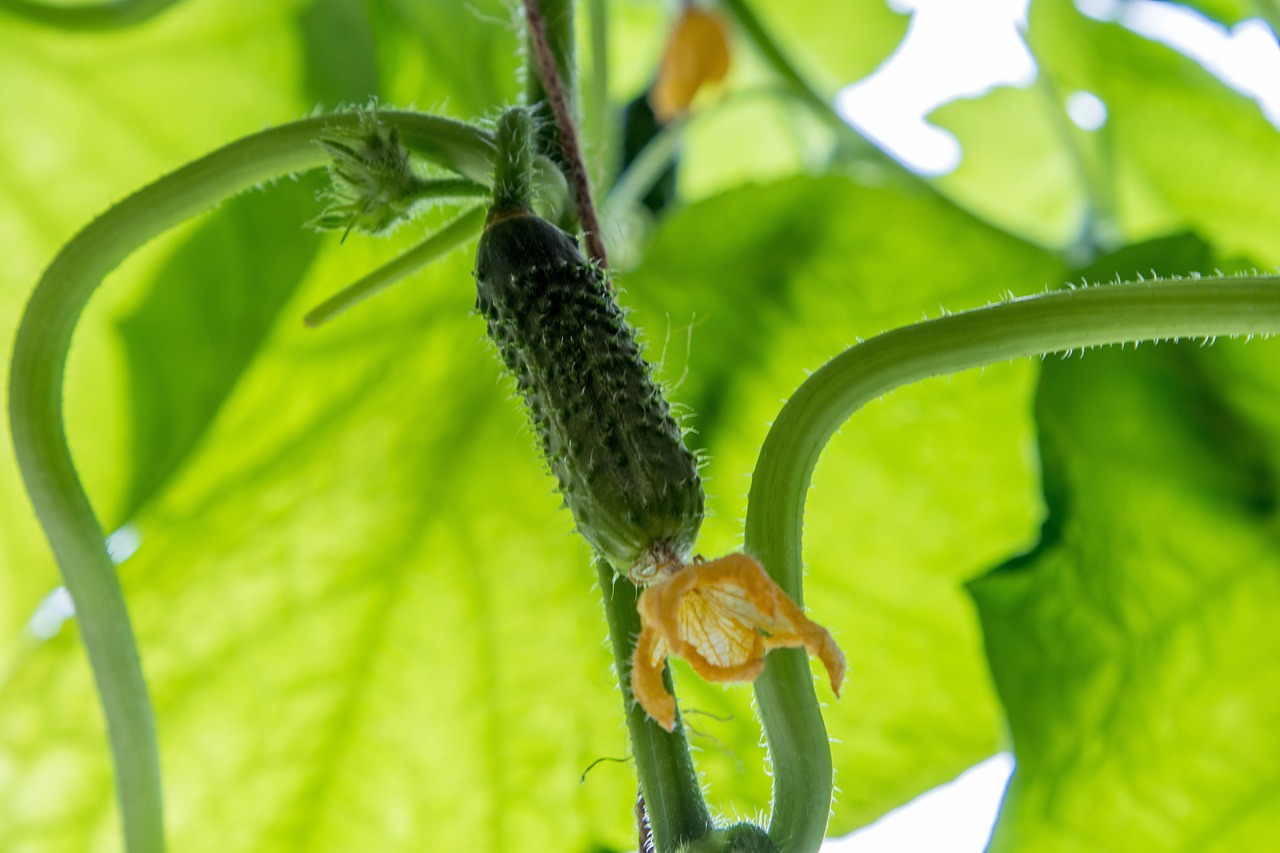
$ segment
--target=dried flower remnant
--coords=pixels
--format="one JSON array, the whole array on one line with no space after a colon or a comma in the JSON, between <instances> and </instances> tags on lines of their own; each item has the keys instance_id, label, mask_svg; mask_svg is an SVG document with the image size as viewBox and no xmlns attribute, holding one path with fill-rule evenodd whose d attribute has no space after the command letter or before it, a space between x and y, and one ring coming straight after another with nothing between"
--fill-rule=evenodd
<instances>
[{"instance_id":1,"label":"dried flower remnant","mask_svg":"<svg viewBox=\"0 0 1280 853\"><path fill-rule=\"evenodd\" d=\"M658 120L664 125L686 110L704 84L721 82L728 73L730 58L726 23L718 14L686 5L673 28L660 64L657 79L650 91L649 102Z\"/></svg>"},{"instance_id":2,"label":"dried flower remnant","mask_svg":"<svg viewBox=\"0 0 1280 853\"><path fill-rule=\"evenodd\" d=\"M706 680L717 682L753 681L764 669L764 655L773 648L803 647L822 661L837 697L845 674L845 658L828 631L806 617L799 606L767 575L757 560L738 552L717 560L679 566L661 581L645 589L638 602L642 628L632 662L632 692L645 711L667 731L674 730L676 711L674 698L667 690L662 680L663 664L668 655L681 656Z\"/></svg>"}]
</instances>

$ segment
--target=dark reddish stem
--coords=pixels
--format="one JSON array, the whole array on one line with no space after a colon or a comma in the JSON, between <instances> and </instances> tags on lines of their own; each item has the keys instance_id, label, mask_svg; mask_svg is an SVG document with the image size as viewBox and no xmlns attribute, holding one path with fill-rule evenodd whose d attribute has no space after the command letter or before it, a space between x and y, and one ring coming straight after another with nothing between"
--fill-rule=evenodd
<instances>
[{"instance_id":1,"label":"dark reddish stem","mask_svg":"<svg viewBox=\"0 0 1280 853\"><path fill-rule=\"evenodd\" d=\"M546 23L537 0L524 0L523 4L528 25L530 39L545 93L559 132L564 158L564 165L577 208L588 257L603 267L608 267L607 257L597 214L592 199L589 180L564 84L548 39Z\"/></svg>"}]
</instances>

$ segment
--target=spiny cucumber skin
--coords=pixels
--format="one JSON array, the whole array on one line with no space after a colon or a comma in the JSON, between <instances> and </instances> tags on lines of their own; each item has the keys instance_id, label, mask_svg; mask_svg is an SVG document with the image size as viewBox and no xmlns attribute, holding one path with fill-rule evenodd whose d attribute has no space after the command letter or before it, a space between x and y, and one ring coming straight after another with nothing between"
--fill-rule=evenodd
<instances>
[{"instance_id":1,"label":"spiny cucumber skin","mask_svg":"<svg viewBox=\"0 0 1280 853\"><path fill-rule=\"evenodd\" d=\"M586 261L569 235L534 215L519 214L491 222L480 239L476 265L478 305L503 361L516 379L549 464L580 533L623 574L655 552L688 558L703 518L704 497L695 457L685 446L679 428L599 270Z\"/></svg>"}]
</instances>

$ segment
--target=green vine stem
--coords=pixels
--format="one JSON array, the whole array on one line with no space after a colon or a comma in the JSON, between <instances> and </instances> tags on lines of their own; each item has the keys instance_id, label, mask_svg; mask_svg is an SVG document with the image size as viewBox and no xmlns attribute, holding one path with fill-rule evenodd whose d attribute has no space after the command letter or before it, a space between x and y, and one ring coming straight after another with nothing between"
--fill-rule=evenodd
<instances>
[{"instance_id":1,"label":"green vine stem","mask_svg":"<svg viewBox=\"0 0 1280 853\"><path fill-rule=\"evenodd\" d=\"M35 0L0 0L0 11L40 24L65 30L80 31L99 31L121 28L144 22L179 2L181 0L116 0L112 2L77 5L53 5Z\"/></svg>"},{"instance_id":2,"label":"green vine stem","mask_svg":"<svg viewBox=\"0 0 1280 853\"><path fill-rule=\"evenodd\" d=\"M361 116L351 113L303 120L242 139L185 166L127 198L88 225L61 250L36 287L18 328L11 366L9 412L16 457L29 494L51 544L72 599L107 721L127 850L131 853L159 853L164 847L160 773L153 714L124 599L113 565L106 554L103 532L76 473L67 442L62 407L64 369L74 327L86 303L106 275L140 246L172 227L211 208L224 199L286 174L325 165L328 156L317 142L323 131L357 127ZM380 120L398 129L405 144L471 177L487 181L489 136L469 125L415 113L381 112Z\"/></svg>"},{"instance_id":3,"label":"green vine stem","mask_svg":"<svg viewBox=\"0 0 1280 853\"><path fill-rule=\"evenodd\" d=\"M640 590L621 577L602 559L597 559L597 567L615 660L640 787L652 830L653 849L662 853L679 850L683 845L706 837L715 828L702 797L699 782L683 731L683 722L677 711L676 728L670 734L651 720L635 700L630 691L630 673L635 641L642 627L636 605ZM669 669L663 676L671 690Z\"/></svg>"},{"instance_id":4,"label":"green vine stem","mask_svg":"<svg viewBox=\"0 0 1280 853\"><path fill-rule=\"evenodd\" d=\"M801 535L804 503L812 472L831 435L862 405L898 387L932 377L1025 357L1137 341L1280 333L1280 279L1256 276L1133 283L1060 291L1018 299L893 330L845 351L810 377L783 408L764 442L752 480L746 520L746 547L798 603L802 601ZM806 657L793 649L771 652L764 674L756 681L756 695L773 765L774 805L769 834L786 853L813 853L825 834L832 788L830 751Z\"/></svg>"}]
</instances>

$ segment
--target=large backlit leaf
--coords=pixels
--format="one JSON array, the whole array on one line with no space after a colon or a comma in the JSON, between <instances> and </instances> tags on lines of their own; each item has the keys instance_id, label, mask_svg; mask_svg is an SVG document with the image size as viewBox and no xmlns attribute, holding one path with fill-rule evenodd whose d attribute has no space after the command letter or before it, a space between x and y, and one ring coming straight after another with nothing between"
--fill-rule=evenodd
<instances>
[{"instance_id":1,"label":"large backlit leaf","mask_svg":"<svg viewBox=\"0 0 1280 853\"><path fill-rule=\"evenodd\" d=\"M272 327L280 308L303 277L316 251L318 236L303 231L299 224L315 213L318 181L310 180L267 193L258 193L234 200L202 227L161 266L145 299L120 322L120 333L127 359L132 447L128 489L119 518L105 520L110 527L130 518L184 461Z\"/></svg>"},{"instance_id":2,"label":"large backlit leaf","mask_svg":"<svg viewBox=\"0 0 1280 853\"><path fill-rule=\"evenodd\" d=\"M1067 247L1080 236L1087 211L1083 175L1070 147L1076 133L1064 110L1044 85L1023 88L1000 87L979 98L953 101L930 114L929 121L953 133L962 145L961 161L954 171L935 180L940 189L956 201L996 225L1047 246Z\"/></svg>"},{"instance_id":3,"label":"large backlit leaf","mask_svg":"<svg viewBox=\"0 0 1280 853\"><path fill-rule=\"evenodd\" d=\"M1066 246L1077 237L1087 214L1104 221L1103 240L1140 239L1182 228L1193 228L1221 247L1225 255L1243 255L1268 264L1280 256L1280 206L1268 183L1257 178L1275 171L1280 132L1265 119L1256 103L1229 88L1190 58L1111 23L1086 18L1067 0L1038 0L1031 7L1029 40L1045 79L1024 90L998 89L983 97L945 105L931 119L956 134L965 152L958 170L938 181L941 188L981 215L1009 230L1052 245ZM1079 130L1067 116L1066 103L1083 92L1099 97L1107 109L1105 125L1093 132ZM1089 199L1099 186L1106 197Z\"/></svg>"},{"instance_id":4,"label":"large backlit leaf","mask_svg":"<svg viewBox=\"0 0 1280 853\"><path fill-rule=\"evenodd\" d=\"M789 6L755 0L750 5L787 53L816 84L832 91L862 79L884 61L905 35L910 19L886 2L850 3L840 0L817 0Z\"/></svg>"},{"instance_id":5,"label":"large backlit leaf","mask_svg":"<svg viewBox=\"0 0 1280 853\"><path fill-rule=\"evenodd\" d=\"M1223 256L1242 255L1264 265L1280 261L1280 199L1265 176L1275 174L1280 148L1280 131L1265 118L1256 102L1232 90L1192 60L1167 47L1132 33L1117 24L1095 21L1081 15L1068 0L1038 0L1031 7L1029 40L1044 73L1049 74L1063 99L1077 91L1093 92L1108 108L1107 122L1082 151L1111 187L1119 228L1127 239L1138 239L1190 226L1218 246Z\"/></svg>"},{"instance_id":6,"label":"large backlit leaf","mask_svg":"<svg viewBox=\"0 0 1280 853\"><path fill-rule=\"evenodd\" d=\"M993 850L1268 850L1280 828L1274 758L1280 751L1280 686L1275 665L1280 649L1275 615L1280 606L1280 559L1274 534L1275 461L1259 431L1220 397L1194 348L1164 346L1135 352L1112 351L1045 367L1037 410L1050 516L1040 548L974 584L997 686L1007 710L1019 761L993 844ZM1274 345L1261 354L1274 360Z\"/></svg>"}]
</instances>

